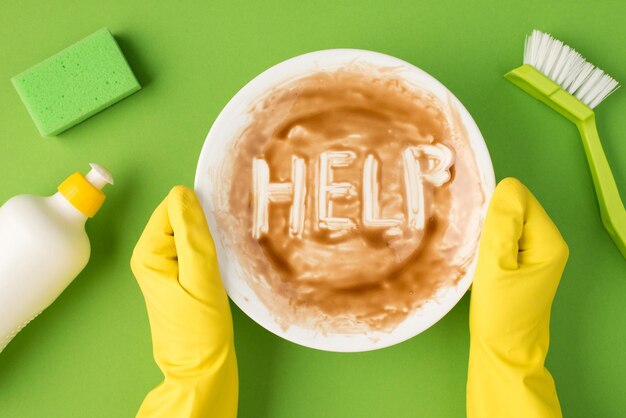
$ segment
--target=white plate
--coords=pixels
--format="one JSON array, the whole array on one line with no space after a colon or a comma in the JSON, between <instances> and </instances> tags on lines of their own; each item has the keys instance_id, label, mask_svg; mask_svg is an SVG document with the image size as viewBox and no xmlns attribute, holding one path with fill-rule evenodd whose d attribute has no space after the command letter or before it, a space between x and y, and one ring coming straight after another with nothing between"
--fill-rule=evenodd
<instances>
[{"instance_id":1,"label":"white plate","mask_svg":"<svg viewBox=\"0 0 626 418\"><path fill-rule=\"evenodd\" d=\"M455 306L468 289L472 281L476 259L473 260L464 277L453 287L439 291L434 298L426 303L390 332L369 333L361 335L325 334L297 326L292 326L285 330L279 326L271 314L247 283L236 257L225 250L224 239L215 219L211 197L217 185L213 184L215 177L209 174L226 155L229 143L237 138L250 121L249 109L274 87L287 81L318 71L337 69L355 62L361 62L381 67L393 67L398 69L397 73L408 82L425 88L445 103L450 99L460 115L467 131L480 173L486 199L483 215L495 185L492 163L481 133L465 107L438 81L422 70L406 62L391 56L370 51L350 49L333 49L314 52L295 57L278 64L259 75L242 88L228 103L217 118L208 134L200 156L195 179L195 190L204 209L217 249L220 271L227 293L242 311L263 327L281 337L300 345L323 350L343 352L367 351L390 346L406 340L422 332L434 324Z\"/></svg>"}]
</instances>

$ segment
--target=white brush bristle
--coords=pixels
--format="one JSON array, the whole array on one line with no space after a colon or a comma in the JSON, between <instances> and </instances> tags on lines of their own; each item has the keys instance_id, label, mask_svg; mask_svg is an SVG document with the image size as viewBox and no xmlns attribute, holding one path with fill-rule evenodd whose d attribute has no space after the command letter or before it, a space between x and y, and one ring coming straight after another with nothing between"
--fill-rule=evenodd
<instances>
[{"instance_id":1,"label":"white brush bristle","mask_svg":"<svg viewBox=\"0 0 626 418\"><path fill-rule=\"evenodd\" d=\"M565 90L593 109L609 95L619 87L619 83L610 76L584 59L577 51L551 36L538 30L534 30L526 39L524 54L524 64L529 64L561 86Z\"/></svg>"}]
</instances>

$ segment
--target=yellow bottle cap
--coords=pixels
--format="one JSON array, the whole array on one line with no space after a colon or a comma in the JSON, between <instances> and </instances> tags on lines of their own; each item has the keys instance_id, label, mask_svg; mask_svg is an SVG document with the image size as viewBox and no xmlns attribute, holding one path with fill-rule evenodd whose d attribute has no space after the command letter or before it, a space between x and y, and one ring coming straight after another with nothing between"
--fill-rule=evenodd
<instances>
[{"instance_id":1,"label":"yellow bottle cap","mask_svg":"<svg viewBox=\"0 0 626 418\"><path fill-rule=\"evenodd\" d=\"M78 172L75 173L70 176L58 186L59 193L67 199L75 208L88 217L91 218L96 214L102 205L106 197L104 193L99 189L108 183L113 185L113 181L109 172L102 167L96 164L91 164L92 170L86 177Z\"/></svg>"}]
</instances>

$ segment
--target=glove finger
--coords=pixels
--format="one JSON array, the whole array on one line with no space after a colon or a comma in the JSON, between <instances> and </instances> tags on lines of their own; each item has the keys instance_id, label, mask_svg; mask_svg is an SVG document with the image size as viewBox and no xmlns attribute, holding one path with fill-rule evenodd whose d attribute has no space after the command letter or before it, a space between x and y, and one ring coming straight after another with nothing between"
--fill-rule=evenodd
<instances>
[{"instance_id":1,"label":"glove finger","mask_svg":"<svg viewBox=\"0 0 626 418\"><path fill-rule=\"evenodd\" d=\"M164 201L160 203L152 215L136 245L131 258L131 268L135 276L140 283L146 280L150 277L158 277L163 278L176 279L178 272L178 267L176 249L173 235L173 231L169 221L166 197Z\"/></svg>"},{"instance_id":2,"label":"glove finger","mask_svg":"<svg viewBox=\"0 0 626 418\"><path fill-rule=\"evenodd\" d=\"M179 263L179 281L182 287L193 297L205 303L212 305L228 306L226 294L219 276L216 252L213 241L206 220L204 212L192 190L183 186L176 186L171 190L168 201L168 208L171 224L173 228Z\"/></svg>"},{"instance_id":3,"label":"glove finger","mask_svg":"<svg viewBox=\"0 0 626 418\"><path fill-rule=\"evenodd\" d=\"M495 263L495 266L505 270L515 270L519 268L518 262L519 242L524 230L524 216L526 204L526 195L524 191L525 187L517 180L512 178L506 178L499 183L495 190L488 209L483 228L479 250L479 265L484 264L490 265Z\"/></svg>"},{"instance_id":4,"label":"glove finger","mask_svg":"<svg viewBox=\"0 0 626 418\"><path fill-rule=\"evenodd\" d=\"M553 264L555 268L563 268L568 257L568 248L557 227L541 205L532 193L527 188L523 186L526 194L526 206L524 231L519 242L519 247L520 251L518 259L520 264L525 266Z\"/></svg>"}]
</instances>

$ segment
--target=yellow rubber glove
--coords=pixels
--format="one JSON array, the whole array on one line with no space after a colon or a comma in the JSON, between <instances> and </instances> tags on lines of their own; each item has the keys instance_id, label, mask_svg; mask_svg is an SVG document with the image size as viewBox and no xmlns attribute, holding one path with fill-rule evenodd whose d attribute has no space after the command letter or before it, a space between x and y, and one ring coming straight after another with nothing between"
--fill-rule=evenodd
<instances>
[{"instance_id":1,"label":"yellow rubber glove","mask_svg":"<svg viewBox=\"0 0 626 418\"><path fill-rule=\"evenodd\" d=\"M516 179L509 178L502 181L496 189L489 207L480 244L477 268L471 294L470 317L470 349L467 392L467 418L550 418L562 416L553 378L544 364L549 345L549 325L551 305L568 257L568 248L556 227L530 191Z\"/></svg>"},{"instance_id":2,"label":"yellow rubber glove","mask_svg":"<svg viewBox=\"0 0 626 418\"><path fill-rule=\"evenodd\" d=\"M173 418L202 417L229 418L237 416L238 378L231 315L227 296L218 273L216 254L204 214L193 192L187 188L178 186L173 189L152 215L133 253L131 267L144 295L151 327L154 357L164 376L164 381L149 393L138 412L137 417L161 417Z\"/></svg>"}]
</instances>

